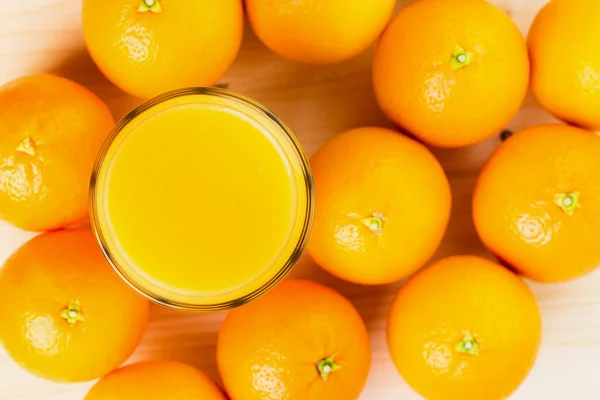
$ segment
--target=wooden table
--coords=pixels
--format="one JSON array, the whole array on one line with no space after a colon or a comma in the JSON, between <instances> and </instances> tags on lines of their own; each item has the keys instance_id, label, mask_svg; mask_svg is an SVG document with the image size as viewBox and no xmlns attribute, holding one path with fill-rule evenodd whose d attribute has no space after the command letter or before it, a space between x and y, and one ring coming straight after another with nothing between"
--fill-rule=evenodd
<instances>
[{"instance_id":1,"label":"wooden table","mask_svg":"<svg viewBox=\"0 0 600 400\"><path fill-rule=\"evenodd\" d=\"M371 51L357 59L340 65L324 67L307 67L288 62L269 52L247 28L242 51L230 71L222 80L230 89L251 96L269 107L292 127L309 156L328 138L349 128L367 125L390 125L378 108L373 95L370 76ZM535 369L512 399L576 400L600 400L600 272L570 284L545 286L532 284L542 310L544 321L543 345ZM107 102L117 119L141 101L126 95L107 81L94 66L85 49L80 28L80 0L0 0L0 85L19 76L45 71L68 77L87 86ZM335 288L352 300L364 318L370 332L373 351L373 367L361 400L418 399L396 372L388 355L384 335L386 314L391 301L399 286L363 287L342 282L322 271L307 257L303 257L292 276L315 279ZM146 359L176 359L198 367L218 379L215 363L215 346L218 329L224 314L201 315L174 311L153 305L150 325L142 344L130 361ZM490 257L478 239L471 220L471 194L478 171L489 154L500 142L497 137L475 146L454 150L435 150L451 181L454 199L452 219L448 233L435 258L468 253ZM0 400L82 400L91 383L69 385L49 383L29 375L18 367L0 349ZM535 14L546 0L493 0L505 10L526 33ZM516 129L553 120L529 97L509 128ZM0 222L0 264L18 246L32 236ZM408 1L400 0L399 8Z\"/></svg>"}]
</instances>

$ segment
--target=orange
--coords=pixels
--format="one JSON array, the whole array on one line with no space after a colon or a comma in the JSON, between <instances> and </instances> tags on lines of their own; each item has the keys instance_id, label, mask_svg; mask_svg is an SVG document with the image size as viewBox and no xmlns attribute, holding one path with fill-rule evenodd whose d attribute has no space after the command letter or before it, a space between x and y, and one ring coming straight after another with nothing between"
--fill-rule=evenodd
<instances>
[{"instance_id":1,"label":"orange","mask_svg":"<svg viewBox=\"0 0 600 400\"><path fill-rule=\"evenodd\" d=\"M524 380L535 362L540 344L541 332L541 319L535 298L525 283L511 272L490 261L473 256L459 256L442 259L412 278L399 292L390 311L387 329L388 346L393 360L400 373L409 385L422 396L430 400L498 400L507 398Z\"/></svg>"},{"instance_id":2,"label":"orange","mask_svg":"<svg viewBox=\"0 0 600 400\"><path fill-rule=\"evenodd\" d=\"M218 367L226 389L232 400L253 400L284 399L289 400L358 399L367 378L371 361L369 338L363 321L351 303L335 291L314 282L297 280L287 280L263 297L243 307L230 311L221 328L218 339L217 354Z\"/></svg>"},{"instance_id":3,"label":"orange","mask_svg":"<svg viewBox=\"0 0 600 400\"><path fill-rule=\"evenodd\" d=\"M600 137L580 129L563 125L544 125L523 130L513 135L494 152L484 167L479 177L474 194L473 213L476 228L483 243L504 262L528 278L542 282L557 282L569 280L586 274L600 266L600 248L598 244L600 233Z\"/></svg>"},{"instance_id":4,"label":"orange","mask_svg":"<svg viewBox=\"0 0 600 400\"><path fill-rule=\"evenodd\" d=\"M443 147L457 147L473 144L499 133L518 111L527 91L529 76L529 64L525 40L517 27L504 12L485 1L477 0L420 0L412 3L400 11L385 32L376 51L373 68L374 84L376 96L383 110L395 123L428 144Z\"/></svg>"},{"instance_id":5,"label":"orange","mask_svg":"<svg viewBox=\"0 0 600 400\"><path fill-rule=\"evenodd\" d=\"M395 0L341 0L246 0L246 8L250 22L256 34L268 48L287 59L308 64L327 64L340 62L354 57L366 50L379 36L391 17L395 4Z\"/></svg>"},{"instance_id":6,"label":"orange","mask_svg":"<svg viewBox=\"0 0 600 400\"><path fill-rule=\"evenodd\" d=\"M451 195L448 181L438 161L424 146L391 130L381 128L367 127L349 131L335 137L329 141L312 156L311 163L314 177L316 201L314 225L307 249L314 260L329 272L349 281L364 284L381 284L395 282L415 272L433 255L440 243L448 223L451 206Z\"/></svg>"},{"instance_id":7,"label":"orange","mask_svg":"<svg viewBox=\"0 0 600 400\"><path fill-rule=\"evenodd\" d=\"M69 80L51 75L37 75L19 79L0 87L0 218L22 229L34 231L52 230L72 225L86 218L88 209L88 194L91 171L98 150L114 123L108 108L99 98L83 87Z\"/></svg>"},{"instance_id":8,"label":"orange","mask_svg":"<svg viewBox=\"0 0 600 400\"><path fill-rule=\"evenodd\" d=\"M126 366L112 372L104 377L94 385L87 395L84 400L214 400L226 400L225 396L216 383L203 372L197 369L182 363L170 361L148 361Z\"/></svg>"},{"instance_id":9,"label":"orange","mask_svg":"<svg viewBox=\"0 0 600 400\"><path fill-rule=\"evenodd\" d=\"M23 246L7 260L0 272L0 340L9 355L26 370L45 379L63 382L88 381L104 375L117 367L130 356L140 341L146 326L148 314L148 302L127 287L114 272L105 260L90 231L58 231L37 236Z\"/></svg>"},{"instance_id":10,"label":"orange","mask_svg":"<svg viewBox=\"0 0 600 400\"><path fill-rule=\"evenodd\" d=\"M136 96L148 98L167 91L183 87L212 85L224 74L237 55L243 35L243 9L242 0L83 0L83 32L89 52L100 69L112 82L123 90Z\"/></svg>"},{"instance_id":11,"label":"orange","mask_svg":"<svg viewBox=\"0 0 600 400\"><path fill-rule=\"evenodd\" d=\"M597 48L600 41L600 31L597 24L600 19L600 2L585 0L552 0L542 9L535 19L529 33L528 41L532 65L532 90L542 106L559 119L589 129L600 130L600 115L598 111L600 103L600 53Z\"/></svg>"}]
</instances>

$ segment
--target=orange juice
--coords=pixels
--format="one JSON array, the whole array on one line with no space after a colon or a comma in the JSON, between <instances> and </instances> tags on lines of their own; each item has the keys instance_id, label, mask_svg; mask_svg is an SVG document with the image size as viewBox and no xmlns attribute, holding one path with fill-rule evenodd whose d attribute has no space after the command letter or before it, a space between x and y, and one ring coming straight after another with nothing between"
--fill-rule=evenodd
<instances>
[{"instance_id":1,"label":"orange juice","mask_svg":"<svg viewBox=\"0 0 600 400\"><path fill-rule=\"evenodd\" d=\"M292 134L274 115L253 101L218 89L192 88L166 94L142 105L119 123L101 151L92 180L92 220L94 229L107 258L126 281L146 296L165 305L202 310L224 309L242 304L265 292L283 278L300 254L305 244L312 216L312 181L306 159Z\"/></svg>"}]
</instances>

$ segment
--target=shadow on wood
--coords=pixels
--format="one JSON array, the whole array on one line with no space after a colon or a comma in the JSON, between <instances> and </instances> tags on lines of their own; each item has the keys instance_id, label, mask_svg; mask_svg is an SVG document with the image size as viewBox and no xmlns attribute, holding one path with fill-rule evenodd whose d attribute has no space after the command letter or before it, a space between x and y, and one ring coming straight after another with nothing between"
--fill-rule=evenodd
<instances>
[{"instance_id":1,"label":"shadow on wood","mask_svg":"<svg viewBox=\"0 0 600 400\"><path fill-rule=\"evenodd\" d=\"M140 104L143 100L127 94L115 86L105 77L92 60L86 48L81 48L75 51L60 64L48 72L68 78L86 87L96 94L107 104L116 120L121 118L134 107Z\"/></svg>"}]
</instances>

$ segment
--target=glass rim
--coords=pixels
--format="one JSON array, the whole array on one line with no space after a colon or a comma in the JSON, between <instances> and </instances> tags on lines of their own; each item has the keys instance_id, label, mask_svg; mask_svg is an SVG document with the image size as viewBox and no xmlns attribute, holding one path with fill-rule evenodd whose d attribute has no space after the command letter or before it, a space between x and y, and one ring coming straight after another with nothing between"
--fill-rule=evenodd
<instances>
[{"instance_id":1,"label":"glass rim","mask_svg":"<svg viewBox=\"0 0 600 400\"><path fill-rule=\"evenodd\" d=\"M150 300L166 307L183 310L212 312L229 310L243 305L258 298L272 289L287 276L301 256L307 244L314 216L315 200L314 182L308 160L298 140L293 133L277 115L267 108L253 99L225 89L212 87L189 87L170 91L145 101L126 114L113 128L104 141L96 157L91 175L89 191L90 221L95 238L106 260L125 283L138 293ZM297 224L302 224L301 232L294 249L287 260L269 280L257 289L240 297L220 303L206 304L179 301L171 299L153 292L146 288L135 279L127 274L111 251L100 226L100 219L96 196L98 189L98 179L107 155L115 140L127 125L132 122L144 112L166 101L190 95L202 95L213 96L238 102L265 117L274 124L278 131L288 142L301 167L301 174L303 179L298 183L306 188L306 205L300 209L304 215L304 219L298 218Z\"/></svg>"}]
</instances>

